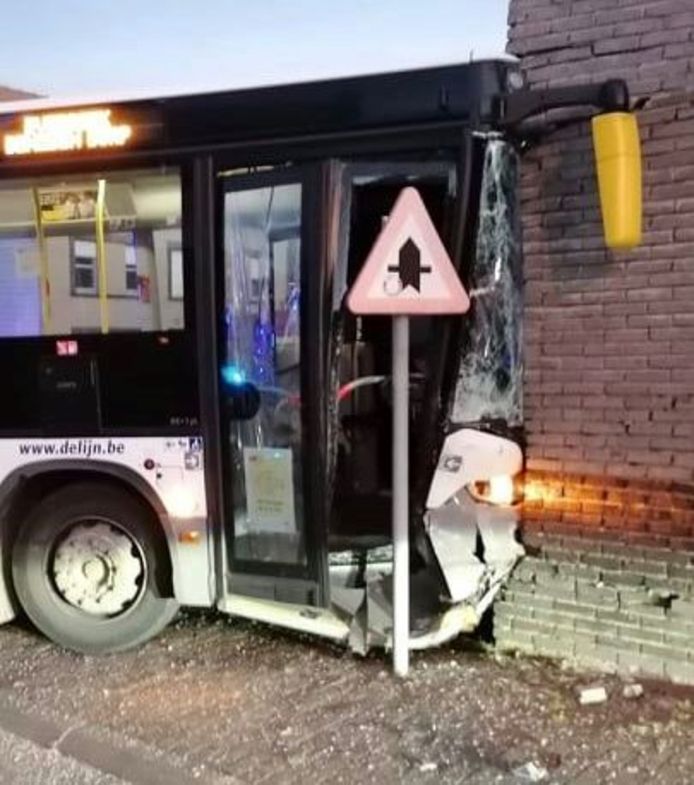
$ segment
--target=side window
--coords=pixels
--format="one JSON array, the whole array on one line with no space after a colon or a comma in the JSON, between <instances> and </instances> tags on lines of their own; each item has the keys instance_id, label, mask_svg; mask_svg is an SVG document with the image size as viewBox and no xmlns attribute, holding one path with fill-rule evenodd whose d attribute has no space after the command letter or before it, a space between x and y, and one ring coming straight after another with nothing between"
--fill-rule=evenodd
<instances>
[{"instance_id":1,"label":"side window","mask_svg":"<svg viewBox=\"0 0 694 785\"><path fill-rule=\"evenodd\" d=\"M125 287L126 293L130 296L137 296L139 287L138 282L138 276L137 253L136 247L134 243L126 245L125 254Z\"/></svg>"},{"instance_id":2,"label":"side window","mask_svg":"<svg viewBox=\"0 0 694 785\"><path fill-rule=\"evenodd\" d=\"M162 168L86 175L0 181L0 337L141 331L179 330L184 328L184 277L183 273L181 185L178 170Z\"/></svg>"},{"instance_id":3,"label":"side window","mask_svg":"<svg viewBox=\"0 0 694 785\"><path fill-rule=\"evenodd\" d=\"M95 296L97 292L97 273L96 266L97 254L95 241L76 240L73 245L72 268L72 295L86 295Z\"/></svg>"}]
</instances>

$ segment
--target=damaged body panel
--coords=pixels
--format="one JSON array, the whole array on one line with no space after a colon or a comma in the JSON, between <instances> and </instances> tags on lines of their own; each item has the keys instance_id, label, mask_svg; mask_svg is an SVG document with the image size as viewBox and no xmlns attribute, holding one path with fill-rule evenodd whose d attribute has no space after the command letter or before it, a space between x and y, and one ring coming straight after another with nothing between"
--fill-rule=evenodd
<instances>
[{"instance_id":1,"label":"damaged body panel","mask_svg":"<svg viewBox=\"0 0 694 785\"><path fill-rule=\"evenodd\" d=\"M443 619L446 636L474 630L524 550L515 537L518 521L510 498L500 507L472 497L466 488L474 482L508 481L522 470L522 451L510 434L522 424L522 358L521 354L522 278L516 185L518 157L512 146L494 134L476 146L482 157L478 215L471 265L466 277L474 303L470 314L465 315L459 343L449 346L448 362L457 368L455 389L445 429L448 433L441 447L422 513L413 512L411 531L419 533L419 542L426 541L424 567L412 572L411 645L417 638L421 647L440 640ZM372 645L389 645L392 619L391 561L382 561L379 574L376 559L361 576L362 601L351 612L350 644L355 651L365 651ZM358 365L354 376L339 389L347 398L359 388L372 396L370 402L348 401L349 405L374 410L374 395L388 385L387 362L376 368L372 360L369 366ZM418 386L417 369L426 376L439 347L426 344L420 360L415 343L412 361L411 391L418 406L432 406L432 402L417 397L427 394L427 385ZM363 332L358 335L361 355L374 357L376 350ZM380 514L382 535L388 537L389 505L383 504ZM374 173L370 183L389 183L386 170L379 177ZM388 501L388 484L384 482L380 492L382 503ZM421 323L414 328L429 336L432 328ZM412 420L413 438L418 444L416 411ZM452 212L457 203L448 178ZM414 171L407 180L401 179L399 184L417 182ZM373 468L367 470L370 482L377 476ZM422 509L422 502L414 501L413 510ZM381 423L388 423L387 413L383 410ZM344 239L354 247L353 235ZM458 183L467 181L459 172ZM450 220L458 220L453 211Z\"/></svg>"},{"instance_id":2,"label":"damaged body panel","mask_svg":"<svg viewBox=\"0 0 694 785\"><path fill-rule=\"evenodd\" d=\"M424 648L442 643L462 633L474 631L510 573L525 552L517 539L518 511L510 504L492 504L476 497L469 489L472 483L486 480L499 474L510 477L518 473L523 465L520 447L509 440L482 432L464 429L454 433L447 439L429 494L430 505L422 520L422 529L435 560L411 573L410 649ZM364 654L372 647L390 647L392 638L392 548L385 547L358 553L335 554L331 562L331 595L334 608L350 621L350 629L347 641L354 652Z\"/></svg>"}]
</instances>

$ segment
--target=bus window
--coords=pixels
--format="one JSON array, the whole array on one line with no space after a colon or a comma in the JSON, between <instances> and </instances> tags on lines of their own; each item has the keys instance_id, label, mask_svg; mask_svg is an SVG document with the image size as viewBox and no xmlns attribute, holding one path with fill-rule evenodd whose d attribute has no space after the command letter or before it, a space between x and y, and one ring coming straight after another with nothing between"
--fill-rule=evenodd
<instances>
[{"instance_id":1,"label":"bus window","mask_svg":"<svg viewBox=\"0 0 694 785\"><path fill-rule=\"evenodd\" d=\"M3 181L0 185L0 337L24 337L78 333L179 330L184 328L181 256L181 189L179 173L160 169Z\"/></svg>"}]
</instances>

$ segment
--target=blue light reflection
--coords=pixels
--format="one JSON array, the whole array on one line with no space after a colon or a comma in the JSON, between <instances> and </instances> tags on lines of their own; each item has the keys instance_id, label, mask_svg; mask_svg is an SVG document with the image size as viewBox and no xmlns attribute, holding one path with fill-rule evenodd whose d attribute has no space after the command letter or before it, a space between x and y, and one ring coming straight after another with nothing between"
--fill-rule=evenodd
<instances>
[{"instance_id":1,"label":"blue light reflection","mask_svg":"<svg viewBox=\"0 0 694 785\"><path fill-rule=\"evenodd\" d=\"M221 366L220 372L225 383L231 386L239 386L245 383L246 380L244 371L234 364L228 364Z\"/></svg>"}]
</instances>

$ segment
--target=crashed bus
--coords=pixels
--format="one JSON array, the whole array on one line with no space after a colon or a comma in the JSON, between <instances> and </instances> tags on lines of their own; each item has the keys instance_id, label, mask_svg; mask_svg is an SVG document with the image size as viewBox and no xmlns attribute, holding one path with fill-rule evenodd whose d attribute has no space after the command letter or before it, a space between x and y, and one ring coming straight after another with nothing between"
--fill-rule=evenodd
<instances>
[{"instance_id":1,"label":"crashed bus","mask_svg":"<svg viewBox=\"0 0 694 785\"><path fill-rule=\"evenodd\" d=\"M641 228L638 134L624 82L529 91L514 60L498 59L410 71L206 94L83 104L32 101L4 105L0 117L0 517L0 622L24 612L39 630L62 646L93 653L124 650L162 631L181 606L204 607L342 641L358 652L391 644L392 609L390 328L387 318L355 316L345 305L346 297L401 190L416 188L473 304L466 316L423 316L412 319L409 386L411 587L410 648L425 648L475 629L523 551L518 541L514 478L522 471L522 273L517 180L528 122L556 109L592 118L607 244L615 248L635 245Z\"/></svg>"}]
</instances>

